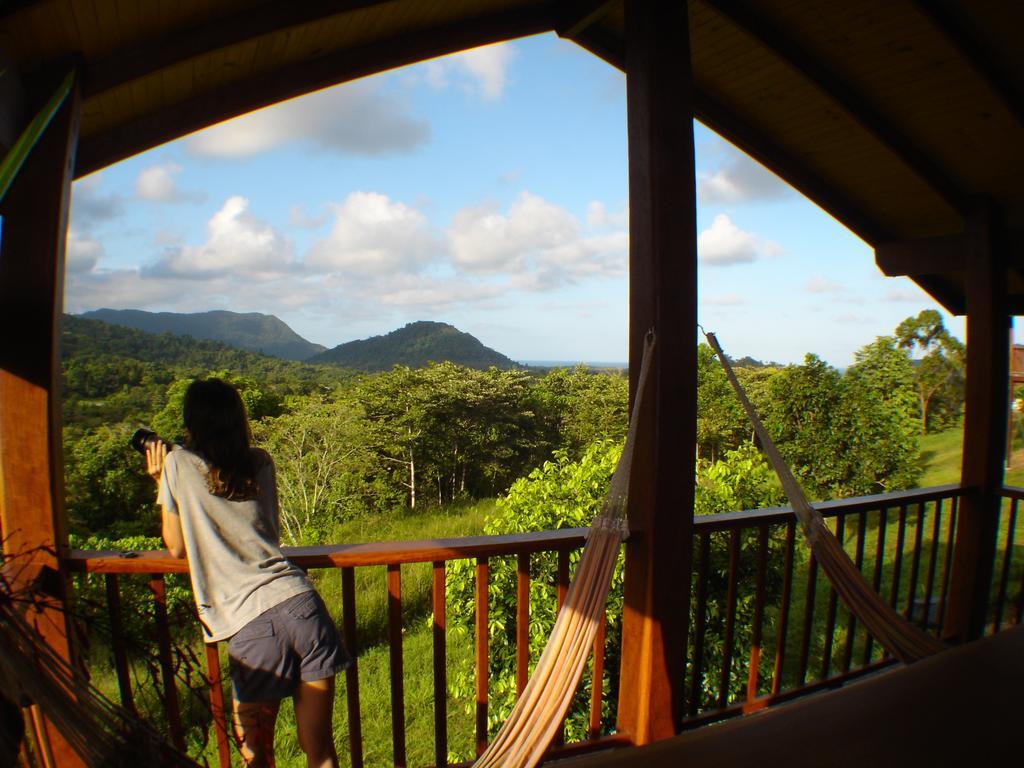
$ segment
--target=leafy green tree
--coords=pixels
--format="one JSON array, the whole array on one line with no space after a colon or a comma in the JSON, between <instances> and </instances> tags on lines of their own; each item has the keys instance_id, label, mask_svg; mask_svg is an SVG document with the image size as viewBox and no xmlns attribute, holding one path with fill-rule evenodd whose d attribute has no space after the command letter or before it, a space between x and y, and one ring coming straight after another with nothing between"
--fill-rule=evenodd
<instances>
[{"instance_id":1,"label":"leafy green tree","mask_svg":"<svg viewBox=\"0 0 1024 768\"><path fill-rule=\"evenodd\" d=\"M578 458L595 442L601 440L623 441L628 427L629 385L628 377L623 373L591 370L582 365L571 369L553 369L537 379L534 386L538 406L551 432L550 439L574 458Z\"/></svg>"},{"instance_id":2,"label":"leafy green tree","mask_svg":"<svg viewBox=\"0 0 1024 768\"><path fill-rule=\"evenodd\" d=\"M926 433L932 429L946 427L958 420L963 403L965 380L965 349L963 344L948 332L941 316L936 310L924 310L915 317L910 317L901 322L895 332L900 348L912 353L916 350L921 355L914 368L914 379L916 384L921 433Z\"/></svg>"},{"instance_id":3,"label":"leafy green tree","mask_svg":"<svg viewBox=\"0 0 1024 768\"><path fill-rule=\"evenodd\" d=\"M345 397L330 401L318 396L312 396L300 402L293 402L291 412L253 422L254 440L272 455L276 467L283 539L290 544L320 543L331 540L335 527L340 523L370 512L384 512L400 501L400 496L380 480L384 474L373 440L373 432L359 403Z\"/></svg>"},{"instance_id":4,"label":"leafy green tree","mask_svg":"<svg viewBox=\"0 0 1024 768\"><path fill-rule=\"evenodd\" d=\"M724 370L710 346L701 343L698 347L697 389L697 448L699 457L713 462L726 450L737 447L744 438L749 429L747 418L726 377Z\"/></svg>"},{"instance_id":5,"label":"leafy green tree","mask_svg":"<svg viewBox=\"0 0 1024 768\"><path fill-rule=\"evenodd\" d=\"M602 441L591 446L578 461L572 461L565 450L556 451L554 458L513 483L506 496L499 500L496 514L485 523L485 532L491 535L587 526L599 509L621 450L621 443ZM516 563L514 559L492 559L488 586L490 647L489 728L493 732L510 712L515 700L515 644L509 641L516 634ZM537 661L554 624L557 604L557 562L552 555L531 557L529 646L531 660ZM474 567L471 561L451 562L448 582L448 602L453 632L471 636L474 631ZM617 698L618 649L620 645L622 605L622 560L621 555L612 580L607 611L607 645L610 651L605 668L606 703L608 708ZM567 721L567 738L572 741L585 739L588 719L586 692L589 688L588 671L585 675ZM475 682L472 669L455 670L448 680L453 691L471 700ZM580 556L579 550L570 557L571 568L575 568ZM609 726L614 716L610 708L603 714Z\"/></svg>"},{"instance_id":6,"label":"leafy green tree","mask_svg":"<svg viewBox=\"0 0 1024 768\"><path fill-rule=\"evenodd\" d=\"M156 487L146 473L143 458L128 445L133 429L128 423L100 427L77 438L70 433L65 445L65 484L66 506L72 532L83 535L101 534L113 537L140 535L159 535L159 515L155 505Z\"/></svg>"}]
</instances>

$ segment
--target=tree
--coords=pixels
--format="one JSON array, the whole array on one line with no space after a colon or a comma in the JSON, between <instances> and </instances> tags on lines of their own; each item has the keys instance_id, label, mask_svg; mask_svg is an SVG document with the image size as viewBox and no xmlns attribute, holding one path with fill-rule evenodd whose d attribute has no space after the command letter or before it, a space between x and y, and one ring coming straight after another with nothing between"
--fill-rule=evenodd
<instances>
[{"instance_id":1,"label":"tree","mask_svg":"<svg viewBox=\"0 0 1024 768\"><path fill-rule=\"evenodd\" d=\"M895 332L900 348L912 354L915 349L922 354L914 368L914 378L916 384L921 434L928 432L929 428L945 426L955 421L959 416L964 397L965 348L962 343L947 331L941 315L935 310L924 310L915 317L910 317L901 322Z\"/></svg>"},{"instance_id":2,"label":"tree","mask_svg":"<svg viewBox=\"0 0 1024 768\"><path fill-rule=\"evenodd\" d=\"M360 404L351 398L339 398L332 401L319 395L293 401L290 413L253 422L254 440L271 453L276 466L283 538L289 543L319 543L330 540L336 525L366 512L383 511L400 502L400 497L382 479L385 475L373 441L373 432Z\"/></svg>"}]
</instances>

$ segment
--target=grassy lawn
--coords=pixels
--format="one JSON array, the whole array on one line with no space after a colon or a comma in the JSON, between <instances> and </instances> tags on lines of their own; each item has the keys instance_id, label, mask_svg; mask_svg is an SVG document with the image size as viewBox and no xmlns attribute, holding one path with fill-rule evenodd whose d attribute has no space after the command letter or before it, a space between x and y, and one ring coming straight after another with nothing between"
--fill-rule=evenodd
<instances>
[{"instance_id":1,"label":"grassy lawn","mask_svg":"<svg viewBox=\"0 0 1024 768\"><path fill-rule=\"evenodd\" d=\"M926 487L959 482L963 434L962 426L923 436L920 444L922 461L926 469L919 482L919 487ZM1014 440L1010 466L1005 473L1005 485L1024 486L1024 441L1019 436Z\"/></svg>"}]
</instances>

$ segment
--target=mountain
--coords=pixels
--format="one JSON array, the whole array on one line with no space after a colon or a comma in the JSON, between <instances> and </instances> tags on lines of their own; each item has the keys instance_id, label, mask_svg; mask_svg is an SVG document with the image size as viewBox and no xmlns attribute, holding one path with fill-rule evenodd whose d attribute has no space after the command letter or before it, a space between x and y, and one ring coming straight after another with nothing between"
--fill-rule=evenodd
<instances>
[{"instance_id":1,"label":"mountain","mask_svg":"<svg viewBox=\"0 0 1024 768\"><path fill-rule=\"evenodd\" d=\"M236 313L223 310L189 314L164 312L154 313L138 310L101 309L84 313L82 317L128 327L151 333L169 333L222 342L230 346L287 360L303 361L325 350L324 346L309 342L297 334L286 324L275 316L258 313Z\"/></svg>"},{"instance_id":2,"label":"mountain","mask_svg":"<svg viewBox=\"0 0 1024 768\"><path fill-rule=\"evenodd\" d=\"M485 369L492 366L502 369L518 368L514 361L486 346L473 336L445 323L425 321L417 321L384 335L345 343L309 359L309 363L323 363L368 371L387 370L397 364L415 368L424 366L431 362L450 362L476 369Z\"/></svg>"}]
</instances>

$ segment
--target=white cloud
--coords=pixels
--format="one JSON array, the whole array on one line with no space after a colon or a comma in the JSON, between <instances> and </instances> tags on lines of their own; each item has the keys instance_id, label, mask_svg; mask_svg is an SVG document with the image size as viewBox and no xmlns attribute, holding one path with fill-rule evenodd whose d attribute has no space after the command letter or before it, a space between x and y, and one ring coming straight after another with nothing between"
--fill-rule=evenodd
<instances>
[{"instance_id":1,"label":"white cloud","mask_svg":"<svg viewBox=\"0 0 1024 768\"><path fill-rule=\"evenodd\" d=\"M222 158L242 158L269 151L292 141L307 141L323 149L350 154L371 156L410 152L429 139L430 123L413 118L405 107L370 83L362 81L342 85L268 107L217 125L197 133L187 141L188 150L198 155Z\"/></svg>"},{"instance_id":2,"label":"white cloud","mask_svg":"<svg viewBox=\"0 0 1024 768\"><path fill-rule=\"evenodd\" d=\"M701 261L710 266L725 266L755 261L764 247L754 235L737 227L726 214L717 214L711 226L698 234L698 253Z\"/></svg>"},{"instance_id":3,"label":"white cloud","mask_svg":"<svg viewBox=\"0 0 1024 768\"><path fill-rule=\"evenodd\" d=\"M912 288L906 289L894 288L887 291L885 295L885 301L897 303L914 303L919 304L923 302L928 302L935 303L933 299L919 289Z\"/></svg>"},{"instance_id":4,"label":"white cloud","mask_svg":"<svg viewBox=\"0 0 1024 768\"><path fill-rule=\"evenodd\" d=\"M343 272L350 276L392 275L397 272L416 272L435 258L441 250L442 240L421 212L402 203L393 201L384 195L368 192L352 192L341 205L333 205L334 223L329 236L313 245L305 258L305 266L313 271L330 272Z\"/></svg>"},{"instance_id":5,"label":"white cloud","mask_svg":"<svg viewBox=\"0 0 1024 768\"><path fill-rule=\"evenodd\" d=\"M844 286L838 282L832 281L820 276L816 276L809 279L806 284L806 290L811 293L840 293L845 290Z\"/></svg>"},{"instance_id":6,"label":"white cloud","mask_svg":"<svg viewBox=\"0 0 1024 768\"><path fill-rule=\"evenodd\" d=\"M102 179L103 173L95 173L76 181L72 186L71 215L73 226L83 230L89 230L94 225L100 222L112 220L121 214L123 209L121 198L115 193L105 195L101 193Z\"/></svg>"},{"instance_id":7,"label":"white cloud","mask_svg":"<svg viewBox=\"0 0 1024 768\"><path fill-rule=\"evenodd\" d=\"M66 242L65 261L65 268L68 273L81 273L88 272L94 269L103 253L103 248L100 242L92 238L80 235L75 229L69 228Z\"/></svg>"},{"instance_id":8,"label":"white cloud","mask_svg":"<svg viewBox=\"0 0 1024 768\"><path fill-rule=\"evenodd\" d=\"M701 298L701 303L708 306L741 306L748 302L735 293L721 295L704 297Z\"/></svg>"},{"instance_id":9,"label":"white cloud","mask_svg":"<svg viewBox=\"0 0 1024 768\"><path fill-rule=\"evenodd\" d=\"M182 166L172 162L168 162L147 167L140 172L135 183L135 193L141 199L153 202L182 202L192 200L196 201L201 200L203 196L197 193L186 193L179 188L174 177L182 171Z\"/></svg>"},{"instance_id":10,"label":"white cloud","mask_svg":"<svg viewBox=\"0 0 1024 768\"><path fill-rule=\"evenodd\" d=\"M508 43L498 43L461 52L429 61L423 64L417 72L429 86L439 90L447 88L455 84L470 92L490 101L500 100L508 79L508 69L515 53L514 47ZM417 77L413 76L410 81L415 82Z\"/></svg>"},{"instance_id":11,"label":"white cloud","mask_svg":"<svg viewBox=\"0 0 1024 768\"><path fill-rule=\"evenodd\" d=\"M321 211L317 216L311 216L306 213L304 208L300 205L294 205L289 208L288 216L290 225L300 229L318 229L326 220L326 211Z\"/></svg>"},{"instance_id":12,"label":"white cloud","mask_svg":"<svg viewBox=\"0 0 1024 768\"><path fill-rule=\"evenodd\" d=\"M477 82L480 93L488 100L498 100L501 96L505 86L508 65L512 57L513 49L507 44L500 43L495 45L484 46L456 54L455 59Z\"/></svg>"},{"instance_id":13,"label":"white cloud","mask_svg":"<svg viewBox=\"0 0 1024 768\"><path fill-rule=\"evenodd\" d=\"M207 241L199 246L185 246L168 249L163 257L154 266L144 270L144 275L172 275L185 278L206 279L211 275L224 275L236 272L241 283L250 278L267 279L291 269L291 245L271 225L258 219L248 212L249 200L240 196L229 197L207 224Z\"/></svg>"},{"instance_id":14,"label":"white cloud","mask_svg":"<svg viewBox=\"0 0 1024 768\"><path fill-rule=\"evenodd\" d=\"M745 154L737 152L727 164L712 174L703 173L698 175L697 189L699 202L707 204L724 204L776 199L789 195L792 190L776 176Z\"/></svg>"},{"instance_id":15,"label":"white cloud","mask_svg":"<svg viewBox=\"0 0 1024 768\"><path fill-rule=\"evenodd\" d=\"M588 204L587 219L588 226L593 229L614 228L627 230L629 221L629 211L628 206L616 212L609 212L602 201L593 201Z\"/></svg>"},{"instance_id":16,"label":"white cloud","mask_svg":"<svg viewBox=\"0 0 1024 768\"><path fill-rule=\"evenodd\" d=\"M584 233L579 221L567 211L525 191L510 207L507 214L497 211L494 206L475 206L462 209L455 216L449 231L453 266L461 273L484 275L505 274L513 277L512 285L523 290L544 290L564 284L578 282L589 277L602 277L624 274L628 247L628 234L624 231L595 234Z\"/></svg>"}]
</instances>

